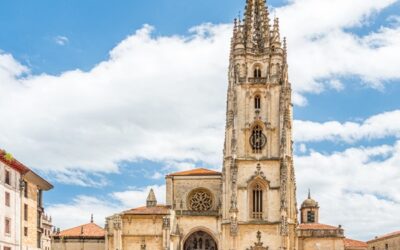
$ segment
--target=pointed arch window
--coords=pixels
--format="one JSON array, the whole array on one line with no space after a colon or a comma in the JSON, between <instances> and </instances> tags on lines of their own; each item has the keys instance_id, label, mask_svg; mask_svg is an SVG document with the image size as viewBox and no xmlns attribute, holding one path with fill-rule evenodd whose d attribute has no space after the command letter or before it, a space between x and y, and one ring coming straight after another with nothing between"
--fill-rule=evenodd
<instances>
[{"instance_id":1,"label":"pointed arch window","mask_svg":"<svg viewBox=\"0 0 400 250\"><path fill-rule=\"evenodd\" d=\"M256 66L254 70L254 78L261 78L261 70L260 66Z\"/></svg>"},{"instance_id":2,"label":"pointed arch window","mask_svg":"<svg viewBox=\"0 0 400 250\"><path fill-rule=\"evenodd\" d=\"M262 219L263 217L263 190L262 186L258 183L256 183L253 187L251 191L252 191L252 213L251 215L253 219Z\"/></svg>"},{"instance_id":3,"label":"pointed arch window","mask_svg":"<svg viewBox=\"0 0 400 250\"><path fill-rule=\"evenodd\" d=\"M256 110L262 109L261 108L261 98L258 94L256 97L255 95L254 101L254 105Z\"/></svg>"},{"instance_id":4,"label":"pointed arch window","mask_svg":"<svg viewBox=\"0 0 400 250\"><path fill-rule=\"evenodd\" d=\"M252 147L254 153L261 153L261 151L265 145L267 140L266 136L263 134L263 130L261 126L259 125L255 125L252 131L252 133L250 139L250 143Z\"/></svg>"}]
</instances>

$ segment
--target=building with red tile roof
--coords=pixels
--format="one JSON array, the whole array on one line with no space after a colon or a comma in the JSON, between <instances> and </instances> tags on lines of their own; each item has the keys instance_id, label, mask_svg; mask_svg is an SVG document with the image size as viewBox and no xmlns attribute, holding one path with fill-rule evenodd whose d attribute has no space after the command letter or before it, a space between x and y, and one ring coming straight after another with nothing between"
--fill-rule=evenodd
<instances>
[{"instance_id":1,"label":"building with red tile roof","mask_svg":"<svg viewBox=\"0 0 400 250\"><path fill-rule=\"evenodd\" d=\"M391 249L395 250L400 249L400 231L397 231L379 236L376 236L374 239L367 241L368 247L369 250L391 250Z\"/></svg>"},{"instance_id":2,"label":"building with red tile roof","mask_svg":"<svg viewBox=\"0 0 400 250\"><path fill-rule=\"evenodd\" d=\"M367 243L362 241L346 238L344 240L345 249L348 250L366 250L368 247Z\"/></svg>"},{"instance_id":3,"label":"building with red tile roof","mask_svg":"<svg viewBox=\"0 0 400 250\"><path fill-rule=\"evenodd\" d=\"M0 200L5 201L0 204L1 218L0 227L4 220L4 224L5 233L0 235L0 242L4 243L1 247L5 249L14 249L15 247L27 249L45 249L44 242L48 242L48 237L42 233L45 232L44 224L40 221L44 212L42 196L43 191L47 191L53 188L52 184L40 176L28 167L16 159L9 153L4 150L0 150Z\"/></svg>"},{"instance_id":4,"label":"building with red tile roof","mask_svg":"<svg viewBox=\"0 0 400 250\"><path fill-rule=\"evenodd\" d=\"M92 215L90 223L85 224L68 229L63 230L54 232L51 237L51 249L54 250L104 250L105 246L105 236L106 232L104 228L94 223Z\"/></svg>"},{"instance_id":5,"label":"building with red tile roof","mask_svg":"<svg viewBox=\"0 0 400 250\"><path fill-rule=\"evenodd\" d=\"M177 172L167 175L170 176L214 176L212 175L217 176L222 175L221 172L218 172L216 171L203 168L199 168L190 170L185 171Z\"/></svg>"}]
</instances>

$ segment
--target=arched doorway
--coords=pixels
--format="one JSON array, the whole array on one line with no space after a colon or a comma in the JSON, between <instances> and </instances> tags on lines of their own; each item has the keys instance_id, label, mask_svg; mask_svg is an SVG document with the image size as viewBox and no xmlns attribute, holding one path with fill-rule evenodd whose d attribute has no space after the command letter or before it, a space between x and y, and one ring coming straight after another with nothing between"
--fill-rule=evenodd
<instances>
[{"instance_id":1,"label":"arched doorway","mask_svg":"<svg viewBox=\"0 0 400 250\"><path fill-rule=\"evenodd\" d=\"M212 236L211 236L207 233L203 231L197 231L190 235L186 240L184 244L184 250L218 250L217 244L213 238Z\"/></svg>"}]
</instances>

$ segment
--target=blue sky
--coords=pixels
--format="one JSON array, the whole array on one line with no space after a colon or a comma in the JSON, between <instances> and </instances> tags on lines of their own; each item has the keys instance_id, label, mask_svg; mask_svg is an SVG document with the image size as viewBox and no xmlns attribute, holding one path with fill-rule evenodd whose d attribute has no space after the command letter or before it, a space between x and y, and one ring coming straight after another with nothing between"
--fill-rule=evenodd
<instances>
[{"instance_id":1,"label":"blue sky","mask_svg":"<svg viewBox=\"0 0 400 250\"><path fill-rule=\"evenodd\" d=\"M26 1L17 0L0 2L0 110L9 122L1 127L0 146L52 181L56 188L45 195L45 201L58 226L67 227L86 222L91 213L97 213L97 223L103 223L105 215L141 204L150 186L157 190L161 200L165 173L198 166L219 169L222 152L227 65L231 22L244 8L244 0L196 1L179 0L139 1L107 1L97 0L77 1ZM270 7L281 19L282 36L288 36L290 77L294 87L295 116L296 162L299 187L298 202L302 201L309 186L322 206L322 222L344 225L349 236L365 239L397 229L400 223L386 214L400 213L400 197L393 191L400 183L399 151L400 123L399 111L400 103L400 62L396 55L400 55L400 2L395 0L338 2L334 7L330 1L298 0L287 1L269 0ZM362 219L372 216L364 204L372 204L378 212L374 231L366 231ZM61 211L73 211L89 208L66 222ZM355 206L337 206L348 200L354 200ZM347 169L360 178L353 180L346 175ZM332 171L329 180L324 177L325 167ZM345 211L351 208L361 209L350 214ZM385 177L392 177L390 182L385 183ZM147 102L157 98L156 104ZM382 191L378 185L387 185Z\"/></svg>"}]
</instances>

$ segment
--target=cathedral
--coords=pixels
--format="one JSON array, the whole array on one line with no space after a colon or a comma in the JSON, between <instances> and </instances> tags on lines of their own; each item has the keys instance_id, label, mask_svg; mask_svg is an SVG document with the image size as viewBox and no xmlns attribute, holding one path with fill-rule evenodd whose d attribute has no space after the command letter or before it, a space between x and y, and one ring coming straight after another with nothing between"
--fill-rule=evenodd
<instances>
[{"instance_id":1,"label":"cathedral","mask_svg":"<svg viewBox=\"0 0 400 250\"><path fill-rule=\"evenodd\" d=\"M106 250L144 249L151 250L292 250L324 249L337 250L352 249L346 242L342 227L319 224L318 217L319 205L310 197L302 204L300 214L297 209L295 168L293 161L293 143L292 138L293 112L291 96L292 92L288 76L286 39L281 39L278 18L270 20L268 8L265 0L247 0L243 20L235 20L229 62L229 78L227 96L226 123L222 171L218 172L206 169L198 169L168 174L166 178L166 205L158 204L154 193L151 189L145 206L121 212L106 219Z\"/></svg>"}]
</instances>

